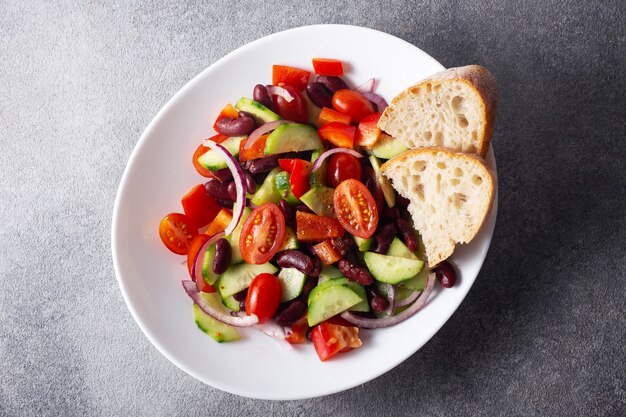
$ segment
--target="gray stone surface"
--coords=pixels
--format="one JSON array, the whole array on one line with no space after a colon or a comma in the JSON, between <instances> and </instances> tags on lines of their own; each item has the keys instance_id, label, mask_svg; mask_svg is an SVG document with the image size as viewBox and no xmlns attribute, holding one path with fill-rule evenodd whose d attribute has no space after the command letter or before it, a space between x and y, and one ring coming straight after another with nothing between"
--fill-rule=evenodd
<instances>
[{"instance_id":1,"label":"gray stone surface","mask_svg":"<svg viewBox=\"0 0 626 417\"><path fill-rule=\"evenodd\" d=\"M626 279L626 48L625 44L626 8L622 1L393 1L374 3L334 1L193 2L85 1L78 2L0 1L0 340L0 416L140 415L415 416L497 415L512 416L626 416ZM363 386L324 398L294 402L255 401L223 393L200 383L168 362L145 338L127 310L115 281L110 252L110 221L116 190L129 154L143 130L162 105L193 76L238 46L273 32L312 23L347 23L381 29L416 44L447 66L481 63L494 71L502 91L494 144L500 175L500 209L493 244L480 277L464 303L432 341L396 369Z\"/></svg>"}]
</instances>

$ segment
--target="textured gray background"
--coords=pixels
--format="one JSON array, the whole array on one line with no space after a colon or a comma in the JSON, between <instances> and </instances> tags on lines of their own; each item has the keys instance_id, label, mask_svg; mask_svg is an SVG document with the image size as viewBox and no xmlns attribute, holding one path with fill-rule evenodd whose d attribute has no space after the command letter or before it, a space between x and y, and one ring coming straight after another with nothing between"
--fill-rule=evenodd
<instances>
[{"instance_id":1,"label":"textured gray background","mask_svg":"<svg viewBox=\"0 0 626 417\"><path fill-rule=\"evenodd\" d=\"M0 0L0 365L0 415L207 415L216 416L275 415L279 416L546 415L626 415L626 295L626 98L625 7L623 2L561 1L391 1L387 5L320 1L208 2L173 5L168 2L83 1L74 3ZM162 105L192 77L238 46L277 31L311 23L349 23L383 30L416 44L447 66L479 63L488 66L500 81L501 99L494 144L500 175L500 210L492 247L477 283L455 315L424 348L394 370L363 386L324 398L295 402L254 401L219 392L178 370L153 348L134 322L116 284L111 260L109 231L114 198L125 164L140 134Z\"/></svg>"}]
</instances>

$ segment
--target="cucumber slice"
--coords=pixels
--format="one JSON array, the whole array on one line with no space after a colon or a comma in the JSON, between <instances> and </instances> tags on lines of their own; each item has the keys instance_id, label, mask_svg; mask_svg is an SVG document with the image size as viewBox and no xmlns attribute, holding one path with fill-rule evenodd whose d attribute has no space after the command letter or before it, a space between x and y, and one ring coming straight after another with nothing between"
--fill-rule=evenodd
<instances>
[{"instance_id":1,"label":"cucumber slice","mask_svg":"<svg viewBox=\"0 0 626 417\"><path fill-rule=\"evenodd\" d=\"M312 189L313 188L325 185L325 175L327 167L328 161L329 160L325 160L322 164L320 168L310 174L310 178L309 182ZM319 157L324 151L324 148L320 148L313 151L311 157L311 163L313 164Z\"/></svg>"},{"instance_id":2,"label":"cucumber slice","mask_svg":"<svg viewBox=\"0 0 626 417\"><path fill-rule=\"evenodd\" d=\"M292 123L284 123L279 126L267 137L264 152L266 155L273 154L277 154L289 152L298 152L322 148L322 144L316 129L312 126L304 124Z\"/></svg>"},{"instance_id":3,"label":"cucumber slice","mask_svg":"<svg viewBox=\"0 0 626 417\"><path fill-rule=\"evenodd\" d=\"M369 270L375 279L381 282L392 284L397 284L415 276L421 271L424 265L423 261L379 254L371 252L364 252L364 260Z\"/></svg>"},{"instance_id":4,"label":"cucumber slice","mask_svg":"<svg viewBox=\"0 0 626 417\"><path fill-rule=\"evenodd\" d=\"M218 286L220 293L224 298L235 294L249 287L250 284L254 277L262 273L268 273L273 274L278 271L276 267L269 263L262 264L258 265L254 264L241 263L241 264L232 265L223 273L218 282Z\"/></svg>"},{"instance_id":5,"label":"cucumber slice","mask_svg":"<svg viewBox=\"0 0 626 417\"><path fill-rule=\"evenodd\" d=\"M282 287L282 295L281 302L287 302L299 296L302 291L304 283L307 277L305 274L294 268L283 268L280 272L277 277Z\"/></svg>"},{"instance_id":6,"label":"cucumber slice","mask_svg":"<svg viewBox=\"0 0 626 417\"><path fill-rule=\"evenodd\" d=\"M323 266L321 271L319 275L318 285L324 283L324 282L329 280L343 277L343 275L339 270L339 269L333 266Z\"/></svg>"},{"instance_id":7,"label":"cucumber slice","mask_svg":"<svg viewBox=\"0 0 626 417\"><path fill-rule=\"evenodd\" d=\"M240 304L236 299L235 301L234 296L230 296L228 297L222 298L222 301L224 305L225 306L231 310L232 310L236 312L240 311Z\"/></svg>"},{"instance_id":8,"label":"cucumber slice","mask_svg":"<svg viewBox=\"0 0 626 417\"><path fill-rule=\"evenodd\" d=\"M309 326L313 326L348 309L364 300L350 288L345 285L327 285L325 286L317 286L309 295L308 322Z\"/></svg>"},{"instance_id":9,"label":"cucumber slice","mask_svg":"<svg viewBox=\"0 0 626 417\"><path fill-rule=\"evenodd\" d=\"M249 207L245 207L240 221L237 226L233 231L227 238L231 246L232 251L231 258L231 263L234 264L244 262L240 252L240 248L239 244L240 236L243 226L252 211Z\"/></svg>"},{"instance_id":10,"label":"cucumber slice","mask_svg":"<svg viewBox=\"0 0 626 417\"><path fill-rule=\"evenodd\" d=\"M338 276L340 277L322 281L318 286L346 285L358 295L362 298L362 301L353 306L348 309L350 311L365 312L369 312L369 305L367 299L365 290L363 286L355 282L349 280L342 276Z\"/></svg>"},{"instance_id":11,"label":"cucumber slice","mask_svg":"<svg viewBox=\"0 0 626 417\"><path fill-rule=\"evenodd\" d=\"M212 243L206 251L203 259L202 270L202 275L204 279L209 285L213 285L219 277L219 275L214 273L212 269L213 262L215 253L215 243Z\"/></svg>"},{"instance_id":12,"label":"cucumber slice","mask_svg":"<svg viewBox=\"0 0 626 417\"><path fill-rule=\"evenodd\" d=\"M396 203L396 194L390 182L386 177L382 175L381 171L381 167L380 160L375 156L370 156L369 158L375 173L376 179L381 188L383 192L384 197L389 207L394 207Z\"/></svg>"},{"instance_id":13,"label":"cucumber slice","mask_svg":"<svg viewBox=\"0 0 626 417\"><path fill-rule=\"evenodd\" d=\"M364 252L368 251L371 247L373 243L373 238L370 238L372 237L366 239L355 236L353 236L355 242L359 250L359 251Z\"/></svg>"},{"instance_id":14,"label":"cucumber slice","mask_svg":"<svg viewBox=\"0 0 626 417\"><path fill-rule=\"evenodd\" d=\"M194 313L194 320L199 329L205 333L218 343L240 340L240 336L237 330L233 327L225 324L204 313L196 304L193 305ZM226 313L226 310L222 304L218 294L216 293L201 293L200 296L205 301L214 307L223 311Z\"/></svg>"},{"instance_id":15,"label":"cucumber slice","mask_svg":"<svg viewBox=\"0 0 626 417\"><path fill-rule=\"evenodd\" d=\"M380 136L375 144L371 147L371 153L377 157L383 159L390 159L409 149L405 146L398 140L382 132Z\"/></svg>"},{"instance_id":16,"label":"cucumber slice","mask_svg":"<svg viewBox=\"0 0 626 417\"><path fill-rule=\"evenodd\" d=\"M293 193L291 189L290 183L289 172L281 171L276 174L274 178L275 183L275 187L281 198L287 200L285 201L291 205L297 205L300 201Z\"/></svg>"},{"instance_id":17,"label":"cucumber slice","mask_svg":"<svg viewBox=\"0 0 626 417\"><path fill-rule=\"evenodd\" d=\"M388 256L393 256L411 259L418 259L418 257L410 251L408 247L398 238L395 236L392 242L387 253Z\"/></svg>"},{"instance_id":18,"label":"cucumber slice","mask_svg":"<svg viewBox=\"0 0 626 417\"><path fill-rule=\"evenodd\" d=\"M225 161L217 152L210 150L199 157L198 157L197 161L204 167L209 170L214 171L228 167ZM241 141L246 139L248 137L245 136L241 137L230 137L220 144L224 147L236 158L239 154L239 149Z\"/></svg>"},{"instance_id":19,"label":"cucumber slice","mask_svg":"<svg viewBox=\"0 0 626 417\"><path fill-rule=\"evenodd\" d=\"M280 116L272 111L262 104L258 102L245 97L243 97L236 103L235 108L239 110L247 112L254 116L257 125L261 125L268 122L273 121L280 120Z\"/></svg>"},{"instance_id":20,"label":"cucumber slice","mask_svg":"<svg viewBox=\"0 0 626 417\"><path fill-rule=\"evenodd\" d=\"M285 231L285 235L281 248L280 247L279 252L281 251L293 249L297 249L299 248L299 244L297 239L296 234L292 228L288 226L286 226Z\"/></svg>"},{"instance_id":21,"label":"cucumber slice","mask_svg":"<svg viewBox=\"0 0 626 417\"><path fill-rule=\"evenodd\" d=\"M334 189L332 188L322 186L312 187L312 188L301 196L300 200L316 214L322 216L336 218L333 201L334 193Z\"/></svg>"},{"instance_id":22,"label":"cucumber slice","mask_svg":"<svg viewBox=\"0 0 626 417\"><path fill-rule=\"evenodd\" d=\"M281 196L276 188L275 179L276 175L281 171L279 167L277 167L269 173L260 187L255 193L251 200L252 203L256 206L262 205L267 202L277 203L281 200Z\"/></svg>"},{"instance_id":23,"label":"cucumber slice","mask_svg":"<svg viewBox=\"0 0 626 417\"><path fill-rule=\"evenodd\" d=\"M426 285L428 278L428 276L431 272L429 268L423 268L417 275L404 282L401 286L414 291L423 291Z\"/></svg>"}]
</instances>

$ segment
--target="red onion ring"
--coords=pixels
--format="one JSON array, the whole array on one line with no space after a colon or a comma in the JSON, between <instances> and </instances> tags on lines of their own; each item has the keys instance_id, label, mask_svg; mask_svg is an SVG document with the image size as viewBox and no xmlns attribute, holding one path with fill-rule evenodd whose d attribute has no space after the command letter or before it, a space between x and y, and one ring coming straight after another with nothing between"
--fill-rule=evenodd
<instances>
[{"instance_id":1,"label":"red onion ring","mask_svg":"<svg viewBox=\"0 0 626 417\"><path fill-rule=\"evenodd\" d=\"M411 317L424 306L434 286L435 280L435 273L429 274L426 287L419 298L405 310L395 316L375 319L367 318L355 315L354 313L345 310L340 316L358 327L371 329L388 327L399 323Z\"/></svg>"},{"instance_id":2,"label":"red onion ring","mask_svg":"<svg viewBox=\"0 0 626 417\"><path fill-rule=\"evenodd\" d=\"M403 307L411 304L419 297L422 292L423 291L414 291L414 292L404 299L395 302L395 307Z\"/></svg>"},{"instance_id":3,"label":"red onion ring","mask_svg":"<svg viewBox=\"0 0 626 417\"><path fill-rule=\"evenodd\" d=\"M388 105L387 101L381 96L378 94L371 92L365 92L367 93L363 93L363 94L367 99L375 104L376 104L378 113L379 112L383 112Z\"/></svg>"},{"instance_id":4,"label":"red onion ring","mask_svg":"<svg viewBox=\"0 0 626 417\"><path fill-rule=\"evenodd\" d=\"M225 324L237 327L249 327L258 324L259 320L257 316L253 314L245 317L234 317L219 310L209 304L202 299L195 283L189 280L183 280L182 283L183 287L188 295L203 312L217 320Z\"/></svg>"},{"instance_id":5,"label":"red onion ring","mask_svg":"<svg viewBox=\"0 0 626 417\"><path fill-rule=\"evenodd\" d=\"M261 331L266 335L272 338L281 345L282 348L286 350L294 350L290 343L285 340L291 333L290 329L279 325L273 321L269 321L264 323L253 326Z\"/></svg>"},{"instance_id":6,"label":"red onion ring","mask_svg":"<svg viewBox=\"0 0 626 417\"><path fill-rule=\"evenodd\" d=\"M276 95L281 97L286 100L284 101L291 102L295 98L285 89L279 86L269 85L267 87L266 85L267 92L269 96Z\"/></svg>"},{"instance_id":7,"label":"red onion ring","mask_svg":"<svg viewBox=\"0 0 626 417\"><path fill-rule=\"evenodd\" d=\"M277 127L286 122L283 120L274 121L265 123L256 129L252 132L250 134L244 145L244 149L250 149L258 140L261 136L277 128Z\"/></svg>"},{"instance_id":8,"label":"red onion ring","mask_svg":"<svg viewBox=\"0 0 626 417\"><path fill-rule=\"evenodd\" d=\"M376 85L376 81L375 78L371 78L364 83L353 89L356 91L362 93L370 93L374 91Z\"/></svg>"},{"instance_id":9,"label":"red onion ring","mask_svg":"<svg viewBox=\"0 0 626 417\"><path fill-rule=\"evenodd\" d=\"M210 237L201 247L197 253L194 260L193 266L191 270L191 275L192 281L196 282L197 278L203 279L202 270L202 264L203 262L199 259L203 258L205 253L211 244L215 243L216 241L225 236L224 232L218 232Z\"/></svg>"},{"instance_id":10,"label":"red onion ring","mask_svg":"<svg viewBox=\"0 0 626 417\"><path fill-rule=\"evenodd\" d=\"M203 144L220 155L224 160L232 173L236 188L236 200L233 207L233 216L230 223L227 226L224 231L225 235L229 235L237 226L242 216L245 206L245 198L246 190L243 171L239 163L228 150L221 145L209 140L204 140Z\"/></svg>"},{"instance_id":11,"label":"red onion ring","mask_svg":"<svg viewBox=\"0 0 626 417\"><path fill-rule=\"evenodd\" d=\"M315 161L312 167L312 171L318 170L321 166L324 160L330 156L336 153L346 153L360 159L363 155L358 152L351 149L341 148L333 148L322 153Z\"/></svg>"}]
</instances>

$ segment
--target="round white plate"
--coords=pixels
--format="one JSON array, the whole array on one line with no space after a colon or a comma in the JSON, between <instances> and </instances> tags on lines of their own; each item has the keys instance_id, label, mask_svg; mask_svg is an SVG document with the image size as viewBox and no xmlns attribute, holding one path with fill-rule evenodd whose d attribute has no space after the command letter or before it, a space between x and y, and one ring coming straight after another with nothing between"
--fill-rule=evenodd
<instances>
[{"instance_id":1,"label":"round white plate","mask_svg":"<svg viewBox=\"0 0 626 417\"><path fill-rule=\"evenodd\" d=\"M366 382L390 370L419 349L437 332L459 306L475 280L488 250L496 217L496 204L480 233L471 244L458 248L453 258L462 276L454 288L443 291L437 290L425 308L408 321L387 329L362 332L363 346L349 353L339 355L324 363L320 362L310 343L286 352L272 339L253 329L242 329L242 340L234 343L217 344L197 328L192 317L192 303L183 290L180 281L189 278L182 257L171 254L163 245L158 235L158 226L162 217L169 212L183 212L179 200L191 187L204 181L195 171L191 163L191 156L201 140L214 134L211 124L225 103L233 103L242 96L251 96L254 84L271 84L271 64L283 64L310 69L312 57L332 57L346 62L346 78L355 86L374 76L379 80L377 91L389 100L406 87L427 76L444 69L437 61L413 45L388 34L365 28L340 25L317 25L297 28L268 36L241 47L220 60L193 79L165 105L144 132L130 158L120 184L113 215L112 234L112 253L119 286L132 315L150 341L173 363L194 377L216 388L247 397L282 400L310 398L342 391ZM491 151L488 158L495 172L495 162Z\"/></svg>"}]
</instances>

